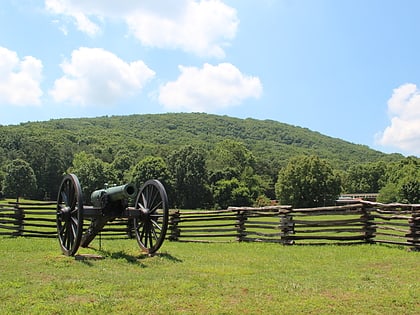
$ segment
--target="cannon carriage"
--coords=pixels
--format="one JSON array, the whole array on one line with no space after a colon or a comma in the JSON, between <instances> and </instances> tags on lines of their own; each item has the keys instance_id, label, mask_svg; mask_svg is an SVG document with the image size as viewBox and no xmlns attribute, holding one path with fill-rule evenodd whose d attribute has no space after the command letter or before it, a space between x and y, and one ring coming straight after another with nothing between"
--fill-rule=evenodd
<instances>
[{"instance_id":1,"label":"cannon carriage","mask_svg":"<svg viewBox=\"0 0 420 315\"><path fill-rule=\"evenodd\" d=\"M62 252L69 257L76 254L80 246L87 247L107 223L117 218L124 218L131 220L135 236L141 249L148 254L153 254L159 249L164 241L168 225L168 199L164 186L157 180L147 180L139 190L133 183L94 191L91 196L91 205L84 205L82 190L77 176L73 174L68 174L63 178L58 192L56 217L58 238ZM91 221L88 228L84 230L83 222L86 218ZM134 200L134 206L129 206L130 200Z\"/></svg>"}]
</instances>

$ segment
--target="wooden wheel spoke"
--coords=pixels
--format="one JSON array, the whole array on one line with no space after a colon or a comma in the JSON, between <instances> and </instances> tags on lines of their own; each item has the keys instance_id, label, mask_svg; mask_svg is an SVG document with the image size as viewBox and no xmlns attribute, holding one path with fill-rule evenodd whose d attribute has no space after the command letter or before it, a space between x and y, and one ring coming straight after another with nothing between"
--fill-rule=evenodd
<instances>
[{"instance_id":1,"label":"wooden wheel spoke","mask_svg":"<svg viewBox=\"0 0 420 315\"><path fill-rule=\"evenodd\" d=\"M57 225L58 223L62 224L63 220L62 215L62 209L61 209L57 211Z\"/></svg>"},{"instance_id":2,"label":"wooden wheel spoke","mask_svg":"<svg viewBox=\"0 0 420 315\"><path fill-rule=\"evenodd\" d=\"M69 241L68 245L69 249L73 248L75 236L73 233L73 228L71 224L70 227L68 231L68 243Z\"/></svg>"},{"instance_id":3,"label":"wooden wheel spoke","mask_svg":"<svg viewBox=\"0 0 420 315\"><path fill-rule=\"evenodd\" d=\"M138 224L137 228L136 226L136 231L139 232L142 227L143 229L144 224L145 223L141 221L140 224Z\"/></svg>"},{"instance_id":4,"label":"wooden wheel spoke","mask_svg":"<svg viewBox=\"0 0 420 315\"><path fill-rule=\"evenodd\" d=\"M141 230L140 239L142 242L143 244L144 242L144 238L146 231L146 225L144 224L142 224Z\"/></svg>"},{"instance_id":5,"label":"wooden wheel spoke","mask_svg":"<svg viewBox=\"0 0 420 315\"><path fill-rule=\"evenodd\" d=\"M163 202L161 201L159 202L155 205L156 206L151 207L150 212L152 213L156 211L157 210L162 209L162 206Z\"/></svg>"},{"instance_id":6,"label":"wooden wheel spoke","mask_svg":"<svg viewBox=\"0 0 420 315\"><path fill-rule=\"evenodd\" d=\"M156 228L160 230L158 231L162 231L162 229L160 225L159 225L157 221L153 220L151 220L151 222L153 225L153 227L157 227Z\"/></svg>"},{"instance_id":7,"label":"wooden wheel spoke","mask_svg":"<svg viewBox=\"0 0 420 315\"><path fill-rule=\"evenodd\" d=\"M144 206L144 202L142 203L137 203L137 208L142 210L145 211L146 211L147 208Z\"/></svg>"},{"instance_id":8,"label":"wooden wheel spoke","mask_svg":"<svg viewBox=\"0 0 420 315\"><path fill-rule=\"evenodd\" d=\"M70 230L68 226L68 224L66 224L66 228L64 234L64 245L67 247L69 247L70 239L69 230Z\"/></svg>"},{"instance_id":9,"label":"wooden wheel spoke","mask_svg":"<svg viewBox=\"0 0 420 315\"><path fill-rule=\"evenodd\" d=\"M144 195L142 195L142 203L139 203L139 205L140 205L142 209L147 209L147 205L148 205L146 196Z\"/></svg>"},{"instance_id":10,"label":"wooden wheel spoke","mask_svg":"<svg viewBox=\"0 0 420 315\"><path fill-rule=\"evenodd\" d=\"M147 204L149 209L152 209L156 199L157 197L158 199L159 195L158 193L153 186L152 186L147 189Z\"/></svg>"},{"instance_id":11,"label":"wooden wheel spoke","mask_svg":"<svg viewBox=\"0 0 420 315\"><path fill-rule=\"evenodd\" d=\"M61 228L61 233L58 235L60 235L64 238L62 239L65 239L66 231L67 229L65 221Z\"/></svg>"},{"instance_id":12,"label":"wooden wheel spoke","mask_svg":"<svg viewBox=\"0 0 420 315\"><path fill-rule=\"evenodd\" d=\"M162 205L162 200L160 198L159 192L156 190L155 189L153 200L152 200L150 208L153 210L154 209L155 209L161 205Z\"/></svg>"},{"instance_id":13,"label":"wooden wheel spoke","mask_svg":"<svg viewBox=\"0 0 420 315\"><path fill-rule=\"evenodd\" d=\"M155 226L151 226L151 231L156 242L160 239L159 238L161 231L160 227L158 225L157 228L159 229L159 233L156 232Z\"/></svg>"},{"instance_id":14,"label":"wooden wheel spoke","mask_svg":"<svg viewBox=\"0 0 420 315\"><path fill-rule=\"evenodd\" d=\"M78 226L77 225L77 221L73 221L71 225L71 231L74 239L75 237L76 239L77 234L77 230Z\"/></svg>"},{"instance_id":15,"label":"wooden wheel spoke","mask_svg":"<svg viewBox=\"0 0 420 315\"><path fill-rule=\"evenodd\" d=\"M153 229L151 225L149 225L149 243L150 247L153 247L153 237L152 239L153 233Z\"/></svg>"},{"instance_id":16,"label":"wooden wheel spoke","mask_svg":"<svg viewBox=\"0 0 420 315\"><path fill-rule=\"evenodd\" d=\"M60 193L61 197L62 203L65 203L63 204L68 205L68 201L67 194L63 191L62 193L61 191L61 195Z\"/></svg>"},{"instance_id":17,"label":"wooden wheel spoke","mask_svg":"<svg viewBox=\"0 0 420 315\"><path fill-rule=\"evenodd\" d=\"M63 236L65 232L65 223L63 224L61 224L59 228L59 231L58 232L59 236Z\"/></svg>"},{"instance_id":18,"label":"wooden wheel spoke","mask_svg":"<svg viewBox=\"0 0 420 315\"><path fill-rule=\"evenodd\" d=\"M72 216L70 222L71 220L72 225L76 226L76 228L78 224L78 220L77 216Z\"/></svg>"}]
</instances>

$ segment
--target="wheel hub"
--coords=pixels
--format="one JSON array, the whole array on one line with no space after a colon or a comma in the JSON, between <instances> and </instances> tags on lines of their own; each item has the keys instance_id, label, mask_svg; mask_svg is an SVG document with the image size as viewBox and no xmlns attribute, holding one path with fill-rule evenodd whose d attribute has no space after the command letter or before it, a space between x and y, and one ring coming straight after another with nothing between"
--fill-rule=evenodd
<instances>
[{"instance_id":1,"label":"wheel hub","mask_svg":"<svg viewBox=\"0 0 420 315\"><path fill-rule=\"evenodd\" d=\"M62 221L67 222L71 217L71 208L67 206L66 207L60 208L58 215L61 217Z\"/></svg>"},{"instance_id":2,"label":"wheel hub","mask_svg":"<svg viewBox=\"0 0 420 315\"><path fill-rule=\"evenodd\" d=\"M143 208L142 206L141 211L142 216L144 219L148 219L150 215L150 210L147 208Z\"/></svg>"}]
</instances>

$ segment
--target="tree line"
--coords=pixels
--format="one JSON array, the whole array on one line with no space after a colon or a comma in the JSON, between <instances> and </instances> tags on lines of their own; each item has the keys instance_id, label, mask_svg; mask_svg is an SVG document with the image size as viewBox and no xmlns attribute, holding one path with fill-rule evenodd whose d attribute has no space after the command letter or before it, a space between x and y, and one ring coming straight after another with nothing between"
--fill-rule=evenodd
<instances>
[{"instance_id":1,"label":"tree line","mask_svg":"<svg viewBox=\"0 0 420 315\"><path fill-rule=\"evenodd\" d=\"M391 162L381 160L353 165L345 170L336 168L332 162L315 154L303 154L290 157L271 177L269 172L263 172L258 160L242 141L226 139L217 143L209 150L202 146L184 145L162 155L147 155L138 157L128 148L124 148L115 153L112 160L107 161L99 157L95 153L82 150L72 155L68 155L55 144L40 143L25 155L31 157L30 162L21 157L3 160L0 176L0 189L4 196L12 198L24 197L34 199L55 200L63 173L76 173L81 183L85 202L89 202L90 193L107 185L133 183L139 187L148 179L159 179L166 187L169 197L171 207L187 209L208 208L226 208L230 206L261 206L268 205L276 200L281 204L291 205L295 207L310 207L332 205L341 193L366 193L379 192L378 202L387 202L420 203L420 160L415 157L407 157Z\"/></svg>"},{"instance_id":2,"label":"tree line","mask_svg":"<svg viewBox=\"0 0 420 315\"><path fill-rule=\"evenodd\" d=\"M64 173L73 172L79 177L87 195L107 183L111 185L134 182L138 185L150 178L159 178L164 182L174 206L182 208L221 208L231 205L265 204L273 200L288 204L309 198L310 203L329 203L338 193L379 192L389 201L416 200L407 192L414 191L419 178L415 171L418 159L414 157L406 158L399 154L386 154L364 146L329 137L307 129L269 120L243 119L199 113L175 113L171 114L139 115L53 120L42 122L29 122L18 125L0 126L0 192L11 198L18 196L41 200L54 200ZM323 177L311 177L311 172L328 173L325 184ZM303 187L312 192L316 197L303 197ZM300 193L290 194L292 187L301 189ZM317 189L309 188L316 184L325 185ZM324 189L333 185L332 192ZM290 184L281 184L280 180ZM293 177L300 178L294 182Z\"/></svg>"}]
</instances>

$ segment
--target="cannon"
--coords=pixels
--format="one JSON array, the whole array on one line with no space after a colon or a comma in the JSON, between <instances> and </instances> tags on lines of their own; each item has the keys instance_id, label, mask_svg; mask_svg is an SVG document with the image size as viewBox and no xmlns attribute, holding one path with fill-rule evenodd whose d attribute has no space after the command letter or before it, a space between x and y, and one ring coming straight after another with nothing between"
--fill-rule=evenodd
<instances>
[{"instance_id":1,"label":"cannon","mask_svg":"<svg viewBox=\"0 0 420 315\"><path fill-rule=\"evenodd\" d=\"M160 248L164 241L168 225L168 219L169 215L167 194L161 182L155 179L146 181L139 190L133 183L94 191L90 197L91 205L85 205L79 180L75 174L66 174L60 185L58 195L56 212L57 234L62 253L68 256L72 256L76 254L80 246L87 247L107 223L118 218L127 218L132 224L136 239L141 249L148 254L153 254ZM85 230L83 223L84 219L90 220L90 225ZM130 206L130 200L134 202L134 206Z\"/></svg>"},{"instance_id":2,"label":"cannon","mask_svg":"<svg viewBox=\"0 0 420 315\"><path fill-rule=\"evenodd\" d=\"M96 207L102 208L104 210L113 206L118 207L123 202L129 198L134 198L137 193L137 189L135 185L131 184L127 184L119 186L113 187L106 189L102 189L94 191L91 195L91 200L92 204Z\"/></svg>"}]
</instances>

